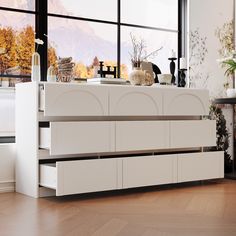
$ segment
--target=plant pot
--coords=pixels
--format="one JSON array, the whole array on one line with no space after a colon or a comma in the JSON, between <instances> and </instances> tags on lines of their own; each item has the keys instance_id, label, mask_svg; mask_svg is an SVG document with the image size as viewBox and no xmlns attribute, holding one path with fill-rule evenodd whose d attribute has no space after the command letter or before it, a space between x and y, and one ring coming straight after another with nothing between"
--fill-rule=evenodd
<instances>
[{"instance_id":1,"label":"plant pot","mask_svg":"<svg viewBox=\"0 0 236 236\"><path fill-rule=\"evenodd\" d=\"M140 67L134 67L132 71L129 75L129 80L132 85L141 85L145 78L145 74Z\"/></svg>"}]
</instances>

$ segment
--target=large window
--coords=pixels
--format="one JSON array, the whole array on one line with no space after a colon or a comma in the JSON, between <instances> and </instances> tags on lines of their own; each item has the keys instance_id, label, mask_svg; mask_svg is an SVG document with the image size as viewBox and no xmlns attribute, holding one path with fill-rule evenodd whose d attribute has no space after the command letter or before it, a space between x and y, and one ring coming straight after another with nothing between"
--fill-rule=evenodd
<instances>
[{"instance_id":1,"label":"large window","mask_svg":"<svg viewBox=\"0 0 236 236\"><path fill-rule=\"evenodd\" d=\"M105 62L105 65L114 65L119 67L117 76L127 78L128 74L131 69L130 55L129 54L132 50L132 46L130 36L131 33L137 38L141 38L145 41L147 54L159 48L163 47L159 54L149 60L158 65L163 73L169 73L169 63L168 58L171 54L171 50L174 50L178 56L178 42L179 38L178 21L179 0L102 0L98 1L90 0L79 0L75 1L71 0L48 0L48 31L49 49L48 53L49 63L55 64L55 56L53 61L52 55L63 57L67 57L72 56L75 63L75 76L81 78L88 78L93 77L93 67L97 60Z\"/></svg>"},{"instance_id":2,"label":"large window","mask_svg":"<svg viewBox=\"0 0 236 236\"><path fill-rule=\"evenodd\" d=\"M163 49L154 57L148 59L157 65L161 69L162 73L169 73L169 63L168 59L173 49L176 53L176 57L181 51L180 8L182 0L69 0L0 0L0 115L0 136L14 136L14 91L7 92L10 87L14 87L15 83L30 80L31 66L31 56L35 46L34 41L35 36L43 39L45 43L39 50L41 57L42 73L42 79L46 80L47 67L51 64L56 64L57 57L72 57L75 64L74 69L74 73L77 78L91 78L94 74L94 65L97 65L98 61L104 61L105 65L118 66L117 76L124 78L128 78L129 71L131 70L130 53L132 49L130 34L145 41L147 54L163 46Z\"/></svg>"}]
</instances>

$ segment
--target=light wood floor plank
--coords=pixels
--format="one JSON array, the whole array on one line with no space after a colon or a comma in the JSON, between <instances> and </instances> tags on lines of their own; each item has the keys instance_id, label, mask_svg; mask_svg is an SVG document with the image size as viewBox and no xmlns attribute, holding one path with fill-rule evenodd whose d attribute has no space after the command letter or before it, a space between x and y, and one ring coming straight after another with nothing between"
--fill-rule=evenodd
<instances>
[{"instance_id":1,"label":"light wood floor plank","mask_svg":"<svg viewBox=\"0 0 236 236\"><path fill-rule=\"evenodd\" d=\"M6 193L0 194L0 236L113 236L218 236L232 236L236 235L236 181L227 180L207 182L203 184L196 183L173 186L169 186L148 188L119 192L113 192L71 196L57 198L53 197L40 199L36 199L15 193Z\"/></svg>"}]
</instances>

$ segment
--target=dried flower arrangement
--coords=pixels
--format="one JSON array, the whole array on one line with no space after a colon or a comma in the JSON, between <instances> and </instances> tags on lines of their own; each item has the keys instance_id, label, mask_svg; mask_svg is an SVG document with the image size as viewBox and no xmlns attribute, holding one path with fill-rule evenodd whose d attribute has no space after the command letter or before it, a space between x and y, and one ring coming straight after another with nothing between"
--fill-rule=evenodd
<instances>
[{"instance_id":1,"label":"dried flower arrangement","mask_svg":"<svg viewBox=\"0 0 236 236\"><path fill-rule=\"evenodd\" d=\"M158 49L148 54L147 55L146 49L147 47L144 40L141 37L139 40L131 33L130 32L130 36L132 44L132 52L129 52L131 58L131 62L133 67L140 67L142 62L152 57L152 58L158 55L158 52L164 47L161 47Z\"/></svg>"}]
</instances>

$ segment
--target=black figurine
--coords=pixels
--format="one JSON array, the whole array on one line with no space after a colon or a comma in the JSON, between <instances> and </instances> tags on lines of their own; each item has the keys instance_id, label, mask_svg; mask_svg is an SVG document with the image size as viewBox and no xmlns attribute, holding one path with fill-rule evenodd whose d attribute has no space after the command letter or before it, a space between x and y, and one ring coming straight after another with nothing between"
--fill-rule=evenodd
<instances>
[{"instance_id":1,"label":"black figurine","mask_svg":"<svg viewBox=\"0 0 236 236\"><path fill-rule=\"evenodd\" d=\"M101 75L100 76L101 78L105 78L107 74L108 75L113 75L114 77L115 79L116 77L116 66L112 67L114 68L113 71L110 70L111 66L107 66L107 71L104 71L103 68L104 64L103 63L105 62L101 61L99 62L100 64L100 71L99 69L97 73Z\"/></svg>"},{"instance_id":2,"label":"black figurine","mask_svg":"<svg viewBox=\"0 0 236 236\"><path fill-rule=\"evenodd\" d=\"M175 71L176 65L175 64L175 60L177 60L177 58L176 57L172 57L167 59L171 61L170 64L170 73L172 74L172 78L171 83L174 84L175 84L176 79L175 75Z\"/></svg>"},{"instance_id":3,"label":"black figurine","mask_svg":"<svg viewBox=\"0 0 236 236\"><path fill-rule=\"evenodd\" d=\"M187 71L187 69L179 69L180 74L179 75L179 80L178 87L185 87L186 83L186 79L185 81L186 77L185 71Z\"/></svg>"}]
</instances>

